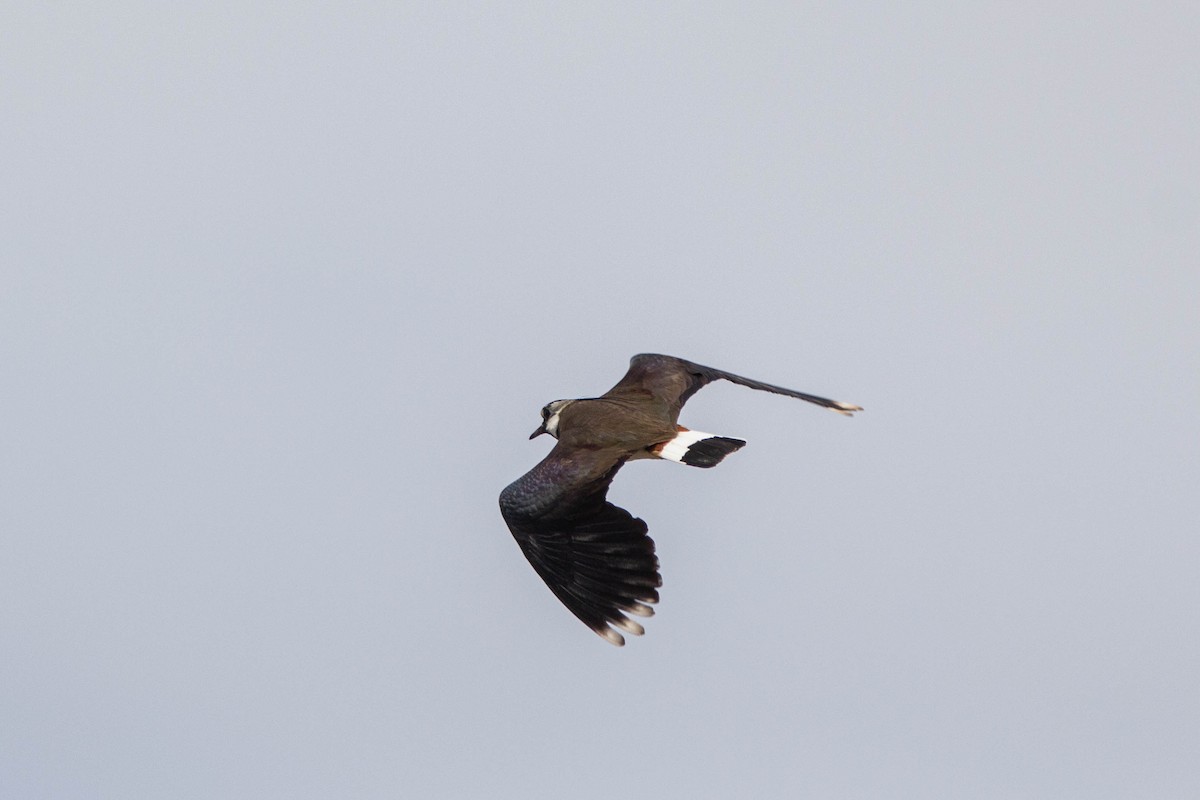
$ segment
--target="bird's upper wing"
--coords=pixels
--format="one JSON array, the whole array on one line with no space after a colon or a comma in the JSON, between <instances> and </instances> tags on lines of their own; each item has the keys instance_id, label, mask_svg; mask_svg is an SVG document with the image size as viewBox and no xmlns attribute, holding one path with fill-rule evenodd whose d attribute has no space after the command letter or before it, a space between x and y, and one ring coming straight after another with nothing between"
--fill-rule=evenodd
<instances>
[{"instance_id":1,"label":"bird's upper wing","mask_svg":"<svg viewBox=\"0 0 1200 800\"><path fill-rule=\"evenodd\" d=\"M647 395L656 397L668 405L673 421L677 419L680 409L693 394L712 381L723 379L746 387L801 399L849 415L862 409L858 406L788 389L690 362L676 357L654 354L640 354L632 358L627 373L604 397L618 397L634 395Z\"/></svg>"},{"instance_id":2,"label":"bird's upper wing","mask_svg":"<svg viewBox=\"0 0 1200 800\"><path fill-rule=\"evenodd\" d=\"M657 602L661 581L655 549L644 522L606 500L607 489L625 457L614 457L611 452L570 448L559 443L544 460L521 478L509 485L500 495L500 509L521 550L548 587L573 614L603 638L618 646L624 644L624 637L609 625L640 635L643 627L627 618L626 613L649 617L653 612L647 604Z\"/></svg>"}]
</instances>

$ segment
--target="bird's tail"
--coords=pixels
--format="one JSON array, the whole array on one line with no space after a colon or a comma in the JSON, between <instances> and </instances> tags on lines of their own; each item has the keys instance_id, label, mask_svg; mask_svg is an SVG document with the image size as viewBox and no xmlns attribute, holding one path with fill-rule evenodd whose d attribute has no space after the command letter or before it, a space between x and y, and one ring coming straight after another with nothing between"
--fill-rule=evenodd
<instances>
[{"instance_id":1,"label":"bird's tail","mask_svg":"<svg viewBox=\"0 0 1200 800\"><path fill-rule=\"evenodd\" d=\"M747 442L739 439L724 437L679 427L679 431L673 439L661 443L651 448L651 453L656 457L702 468L709 468L717 465L728 455L744 446Z\"/></svg>"}]
</instances>

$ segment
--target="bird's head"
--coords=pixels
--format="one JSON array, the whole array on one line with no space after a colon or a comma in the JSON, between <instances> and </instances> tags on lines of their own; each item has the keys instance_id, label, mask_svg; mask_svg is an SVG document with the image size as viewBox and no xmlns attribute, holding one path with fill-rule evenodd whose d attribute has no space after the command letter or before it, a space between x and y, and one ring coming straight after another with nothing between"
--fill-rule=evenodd
<instances>
[{"instance_id":1,"label":"bird's head","mask_svg":"<svg viewBox=\"0 0 1200 800\"><path fill-rule=\"evenodd\" d=\"M528 437L532 439L542 434L547 433L557 439L561 412L574 401L567 399L562 400L556 400L548 404L541 410L542 420L541 426Z\"/></svg>"}]
</instances>

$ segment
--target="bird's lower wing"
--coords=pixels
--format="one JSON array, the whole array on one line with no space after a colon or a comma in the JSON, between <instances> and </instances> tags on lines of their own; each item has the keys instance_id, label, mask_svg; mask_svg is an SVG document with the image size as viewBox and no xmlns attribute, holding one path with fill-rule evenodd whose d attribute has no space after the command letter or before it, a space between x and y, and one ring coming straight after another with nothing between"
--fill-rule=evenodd
<instances>
[{"instance_id":1,"label":"bird's lower wing","mask_svg":"<svg viewBox=\"0 0 1200 800\"><path fill-rule=\"evenodd\" d=\"M606 501L596 512L582 518L528 520L504 515L525 557L550 589L575 616L599 635L616 645L624 645L624 638L615 628L637 636L644 632L641 626L625 615L650 616L653 612L649 605L658 601L657 589L661 584L654 544L643 521Z\"/></svg>"},{"instance_id":2,"label":"bird's lower wing","mask_svg":"<svg viewBox=\"0 0 1200 800\"><path fill-rule=\"evenodd\" d=\"M615 645L624 645L624 637L613 628L638 636L644 628L625 615L651 616L661 582L653 539L648 536L646 523L605 500L607 488L624 459L615 464L598 459L596 464L587 465L587 454L576 452L569 458L552 453L543 462L504 490L499 498L502 515L525 556L550 589L571 612L596 633Z\"/></svg>"}]
</instances>

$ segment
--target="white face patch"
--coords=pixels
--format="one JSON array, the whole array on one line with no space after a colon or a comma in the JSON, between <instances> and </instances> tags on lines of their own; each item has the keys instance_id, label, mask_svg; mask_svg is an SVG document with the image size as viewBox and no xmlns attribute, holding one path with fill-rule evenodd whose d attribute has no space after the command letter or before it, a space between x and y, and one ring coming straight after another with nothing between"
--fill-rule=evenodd
<instances>
[{"instance_id":1,"label":"white face patch","mask_svg":"<svg viewBox=\"0 0 1200 800\"><path fill-rule=\"evenodd\" d=\"M560 417L562 410L572 402L572 400L556 400L547 405L543 410L544 423L544 427L547 433L557 439L560 422Z\"/></svg>"}]
</instances>

